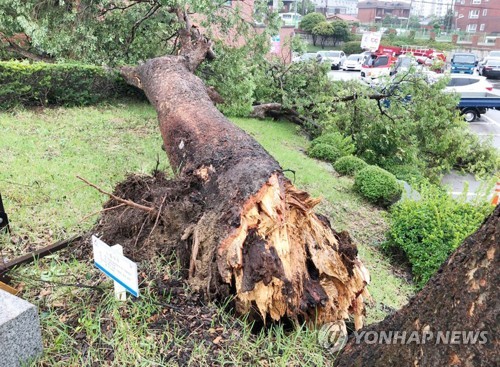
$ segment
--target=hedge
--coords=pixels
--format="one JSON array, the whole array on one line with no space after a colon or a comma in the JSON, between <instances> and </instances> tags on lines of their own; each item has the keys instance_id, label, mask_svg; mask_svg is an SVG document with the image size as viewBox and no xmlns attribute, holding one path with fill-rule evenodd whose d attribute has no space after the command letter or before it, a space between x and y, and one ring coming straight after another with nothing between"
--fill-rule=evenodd
<instances>
[{"instance_id":1,"label":"hedge","mask_svg":"<svg viewBox=\"0 0 500 367\"><path fill-rule=\"evenodd\" d=\"M66 106L95 104L95 103L125 95L140 95L139 91L127 85L116 70L106 70L105 68L91 65L75 64L32 63L13 61L5 61L0 63L0 108L5 109L20 105L25 106L38 106L61 105Z\"/></svg>"}]
</instances>

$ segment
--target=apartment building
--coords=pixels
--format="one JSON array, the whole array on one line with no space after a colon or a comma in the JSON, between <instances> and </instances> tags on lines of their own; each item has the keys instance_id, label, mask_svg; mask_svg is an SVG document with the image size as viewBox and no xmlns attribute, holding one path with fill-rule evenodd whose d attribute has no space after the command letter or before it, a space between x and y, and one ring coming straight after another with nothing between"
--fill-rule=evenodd
<instances>
[{"instance_id":1,"label":"apartment building","mask_svg":"<svg viewBox=\"0 0 500 367\"><path fill-rule=\"evenodd\" d=\"M454 28L461 31L465 31L469 33L484 32L486 33L500 35L500 0L455 0L454 7Z\"/></svg>"},{"instance_id":2,"label":"apartment building","mask_svg":"<svg viewBox=\"0 0 500 367\"><path fill-rule=\"evenodd\" d=\"M396 17L402 20L408 20L410 13L411 3L406 1L388 0L381 1L377 0L368 0L358 2L358 14L357 18L363 23L368 23L381 22L386 16Z\"/></svg>"},{"instance_id":3,"label":"apartment building","mask_svg":"<svg viewBox=\"0 0 500 367\"><path fill-rule=\"evenodd\" d=\"M327 15L340 14L356 16L358 12L358 0L313 0L315 7L316 11Z\"/></svg>"},{"instance_id":4,"label":"apartment building","mask_svg":"<svg viewBox=\"0 0 500 367\"><path fill-rule=\"evenodd\" d=\"M454 1L452 0L412 0L411 3L412 7L411 11L411 15L427 18L431 16L444 17L447 13L449 9L452 9Z\"/></svg>"}]
</instances>

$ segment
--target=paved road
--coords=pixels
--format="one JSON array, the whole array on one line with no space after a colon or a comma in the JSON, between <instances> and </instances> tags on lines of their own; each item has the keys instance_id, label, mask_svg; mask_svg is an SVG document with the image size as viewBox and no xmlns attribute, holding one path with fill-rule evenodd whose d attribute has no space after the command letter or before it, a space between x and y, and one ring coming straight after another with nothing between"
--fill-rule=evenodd
<instances>
[{"instance_id":1,"label":"paved road","mask_svg":"<svg viewBox=\"0 0 500 367\"><path fill-rule=\"evenodd\" d=\"M478 120L469 124L472 131L482 138L487 139L491 137L494 146L500 151L500 111L490 110ZM471 197L475 196L477 191L482 192L489 189L487 183L476 180L473 175L462 175L457 172L452 172L443 177L442 183L449 186L450 190L455 196L461 194L468 185L468 196ZM351 80L360 78L360 72L331 71L328 76L333 80ZM493 93L500 95L500 80L488 80L494 87Z\"/></svg>"}]
</instances>

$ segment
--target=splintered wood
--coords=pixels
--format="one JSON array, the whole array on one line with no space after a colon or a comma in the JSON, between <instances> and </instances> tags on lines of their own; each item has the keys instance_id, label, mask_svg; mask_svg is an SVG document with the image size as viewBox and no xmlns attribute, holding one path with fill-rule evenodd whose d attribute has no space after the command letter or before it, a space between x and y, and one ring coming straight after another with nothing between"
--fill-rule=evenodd
<instances>
[{"instance_id":1,"label":"splintered wood","mask_svg":"<svg viewBox=\"0 0 500 367\"><path fill-rule=\"evenodd\" d=\"M317 324L345 319L353 315L356 329L361 328L364 309L364 297L369 297L366 286L369 282L369 276L366 269L356 256L356 250L347 236L341 240L332 230L326 220L313 213L313 209L321 200L312 198L305 192L297 189L287 180L273 174L267 183L259 192L248 200L243 207L240 225L218 248L218 264L220 273L226 282L234 285L236 289L236 301L238 313L245 314L255 306L265 321L268 316L274 321L286 317L305 320Z\"/></svg>"}]
</instances>

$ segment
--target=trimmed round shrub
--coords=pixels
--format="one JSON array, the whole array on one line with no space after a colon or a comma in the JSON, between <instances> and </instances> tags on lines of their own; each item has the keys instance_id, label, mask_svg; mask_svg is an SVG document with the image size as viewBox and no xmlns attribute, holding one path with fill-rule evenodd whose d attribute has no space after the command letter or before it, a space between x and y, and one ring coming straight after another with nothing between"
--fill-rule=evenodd
<instances>
[{"instance_id":1,"label":"trimmed round shrub","mask_svg":"<svg viewBox=\"0 0 500 367\"><path fill-rule=\"evenodd\" d=\"M330 162L334 162L339 158L339 154L338 153L331 145L322 143L310 147L308 151L308 155L311 157L318 159L324 160Z\"/></svg>"},{"instance_id":2,"label":"trimmed round shrub","mask_svg":"<svg viewBox=\"0 0 500 367\"><path fill-rule=\"evenodd\" d=\"M377 166L368 166L356 173L354 186L355 190L359 192L368 200L373 203L386 207L397 201L401 197L402 191L402 187L394 175L387 171Z\"/></svg>"},{"instance_id":3,"label":"trimmed round shrub","mask_svg":"<svg viewBox=\"0 0 500 367\"><path fill-rule=\"evenodd\" d=\"M355 152L355 147L350 137L345 137L341 134L337 132L322 135L312 141L307 153L310 157L327 161L333 163L340 158L347 155L351 155Z\"/></svg>"},{"instance_id":4,"label":"trimmed round shrub","mask_svg":"<svg viewBox=\"0 0 500 367\"><path fill-rule=\"evenodd\" d=\"M344 175L352 176L369 165L363 160L355 156L349 155L350 156L345 156L338 159L334 164L334 168L339 174Z\"/></svg>"}]
</instances>

